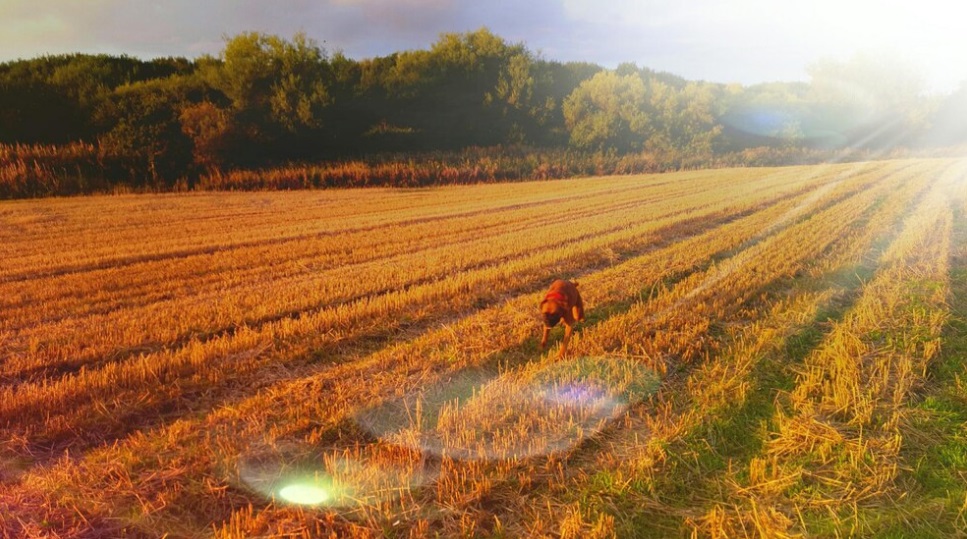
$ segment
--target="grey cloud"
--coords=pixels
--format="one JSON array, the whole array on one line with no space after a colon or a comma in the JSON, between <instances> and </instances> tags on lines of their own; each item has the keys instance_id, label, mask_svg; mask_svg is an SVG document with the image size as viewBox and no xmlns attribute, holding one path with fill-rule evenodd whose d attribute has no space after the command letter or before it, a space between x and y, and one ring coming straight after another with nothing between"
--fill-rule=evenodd
<instances>
[{"instance_id":1,"label":"grey cloud","mask_svg":"<svg viewBox=\"0 0 967 539\"><path fill-rule=\"evenodd\" d=\"M103 52L147 57L171 55L193 57L221 52L224 38L245 31L259 31L289 37L301 30L331 51L339 50L357 59L430 46L442 32L466 32L485 26L510 42L522 42L546 59L588 61L612 67L624 61L697 79L744 83L805 78L805 66L831 52L845 51L857 37L837 29L851 22L825 13L838 8L838 0L817 0L817 5L789 5L768 0L697 0L685 3L659 0L295 0L83 0L1 0L0 5L0 61L64 52ZM943 40L955 35L937 12L909 24L901 12L850 10L854 17L884 15L878 35L901 23L934 38L937 44L922 38L904 47L963 78L964 68L954 55L936 56L945 50L960 50L963 38L946 47ZM862 20L875 30L876 20ZM936 5L941 0L923 0Z\"/></svg>"}]
</instances>

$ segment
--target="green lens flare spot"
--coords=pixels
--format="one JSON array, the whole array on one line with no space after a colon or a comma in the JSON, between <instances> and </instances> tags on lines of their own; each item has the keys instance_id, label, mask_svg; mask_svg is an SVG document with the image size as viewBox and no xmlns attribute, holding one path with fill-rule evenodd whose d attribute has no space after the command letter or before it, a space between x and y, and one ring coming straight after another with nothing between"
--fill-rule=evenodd
<instances>
[{"instance_id":1,"label":"green lens flare spot","mask_svg":"<svg viewBox=\"0 0 967 539\"><path fill-rule=\"evenodd\" d=\"M279 497L290 503L301 505L319 505L327 502L330 498L330 493L324 488L317 485L302 483L295 483L282 487L278 492Z\"/></svg>"}]
</instances>

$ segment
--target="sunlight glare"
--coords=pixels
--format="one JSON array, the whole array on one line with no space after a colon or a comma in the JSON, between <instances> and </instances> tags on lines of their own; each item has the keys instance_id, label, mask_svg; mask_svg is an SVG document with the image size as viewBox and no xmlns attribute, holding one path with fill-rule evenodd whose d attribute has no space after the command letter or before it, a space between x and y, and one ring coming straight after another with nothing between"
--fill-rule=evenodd
<instances>
[{"instance_id":1,"label":"sunlight glare","mask_svg":"<svg viewBox=\"0 0 967 539\"><path fill-rule=\"evenodd\" d=\"M328 501L330 498L329 492L321 486L308 482L296 482L282 487L278 492L279 497L290 503L301 505L320 505Z\"/></svg>"}]
</instances>

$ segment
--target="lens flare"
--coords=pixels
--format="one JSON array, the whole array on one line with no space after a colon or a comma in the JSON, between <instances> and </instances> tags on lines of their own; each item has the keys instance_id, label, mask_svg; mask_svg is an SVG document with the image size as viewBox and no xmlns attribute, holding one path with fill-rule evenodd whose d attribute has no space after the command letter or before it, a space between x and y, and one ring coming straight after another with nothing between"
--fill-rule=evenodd
<instances>
[{"instance_id":1,"label":"lens flare","mask_svg":"<svg viewBox=\"0 0 967 539\"><path fill-rule=\"evenodd\" d=\"M300 441L255 444L237 460L237 479L244 487L279 503L335 509L352 508L389 502L434 479L434 472L425 465L425 460L419 453L381 443L359 444L348 447L322 448Z\"/></svg>"},{"instance_id":2,"label":"lens flare","mask_svg":"<svg viewBox=\"0 0 967 539\"><path fill-rule=\"evenodd\" d=\"M376 439L356 442L344 447L320 447L300 440L274 441L255 444L237 460L237 478L243 486L279 503L330 509L351 509L399 501L414 489L433 483L441 472L441 463L447 460L507 462L569 451L596 434L632 406L657 391L661 377L637 361L601 356L559 361L552 360L501 373L479 370L466 371L405 397L358 413L354 421Z\"/></svg>"},{"instance_id":3,"label":"lens flare","mask_svg":"<svg viewBox=\"0 0 967 539\"><path fill-rule=\"evenodd\" d=\"M294 504L315 506L323 504L330 499L329 492L321 486L309 483L298 482L281 487L278 492L279 497L286 501Z\"/></svg>"},{"instance_id":4,"label":"lens flare","mask_svg":"<svg viewBox=\"0 0 967 539\"><path fill-rule=\"evenodd\" d=\"M570 409L586 409L596 415L602 411L617 410L624 407L601 388L579 383L573 382L560 386L549 386L537 389L536 395L554 405Z\"/></svg>"},{"instance_id":5,"label":"lens flare","mask_svg":"<svg viewBox=\"0 0 967 539\"><path fill-rule=\"evenodd\" d=\"M600 431L613 419L658 389L659 376L637 362L611 357L584 357L527 367L521 371L483 377L479 372L453 378L446 383L366 411L357 416L357 422L381 440L436 456L459 460L493 460L524 459L569 450Z\"/></svg>"},{"instance_id":6,"label":"lens flare","mask_svg":"<svg viewBox=\"0 0 967 539\"><path fill-rule=\"evenodd\" d=\"M798 124L798 119L792 113L765 106L746 106L734 110L723 116L723 121L732 128L745 133L765 137L780 138L791 135Z\"/></svg>"}]
</instances>

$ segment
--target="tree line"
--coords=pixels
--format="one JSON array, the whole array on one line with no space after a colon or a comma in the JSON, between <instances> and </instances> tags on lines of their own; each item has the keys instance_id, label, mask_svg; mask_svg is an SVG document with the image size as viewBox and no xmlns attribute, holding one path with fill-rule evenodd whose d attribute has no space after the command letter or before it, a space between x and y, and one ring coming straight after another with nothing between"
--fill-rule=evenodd
<instances>
[{"instance_id":1,"label":"tree line","mask_svg":"<svg viewBox=\"0 0 967 539\"><path fill-rule=\"evenodd\" d=\"M302 33L288 39L253 31L230 37L218 57L139 59L123 56L73 54L0 63L0 144L17 145L0 153L9 160L44 154L78 175L101 173L108 181L139 182L160 187L228 171L334 161L494 147L619 156L633 155L677 166L701 166L756 147L796 154L853 147L869 152L956 145L967 141L962 119L967 111L967 86L948 95L928 96L910 69L882 58L859 56L847 62L820 62L810 67L810 81L742 86L695 81L631 64L609 69L590 63L548 61L518 43L510 43L484 28L473 32L444 34L431 47L360 60L329 52ZM78 144L90 144L91 151L71 164ZM72 146L71 153L27 148Z\"/></svg>"}]
</instances>

